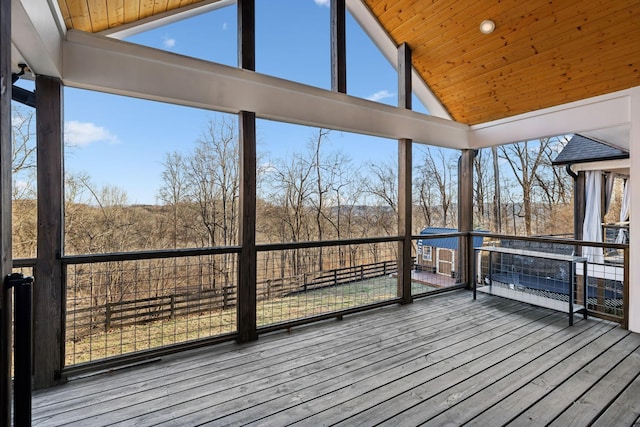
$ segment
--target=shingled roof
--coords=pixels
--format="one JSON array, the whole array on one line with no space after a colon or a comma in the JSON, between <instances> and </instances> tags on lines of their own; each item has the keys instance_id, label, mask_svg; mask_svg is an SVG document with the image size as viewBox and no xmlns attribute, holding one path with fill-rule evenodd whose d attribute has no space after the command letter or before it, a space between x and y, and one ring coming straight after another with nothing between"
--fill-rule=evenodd
<instances>
[{"instance_id":1,"label":"shingled roof","mask_svg":"<svg viewBox=\"0 0 640 427\"><path fill-rule=\"evenodd\" d=\"M575 134L552 163L554 165L560 165L599 161L622 159L630 158L628 152L599 141L577 134Z\"/></svg>"}]
</instances>

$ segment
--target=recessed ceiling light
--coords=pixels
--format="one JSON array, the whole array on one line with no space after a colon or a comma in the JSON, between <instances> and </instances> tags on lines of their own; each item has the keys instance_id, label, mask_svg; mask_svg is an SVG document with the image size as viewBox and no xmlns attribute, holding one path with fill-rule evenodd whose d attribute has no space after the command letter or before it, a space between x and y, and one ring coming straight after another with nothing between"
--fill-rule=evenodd
<instances>
[{"instance_id":1,"label":"recessed ceiling light","mask_svg":"<svg viewBox=\"0 0 640 427\"><path fill-rule=\"evenodd\" d=\"M495 28L495 23L491 20L485 20L481 22L480 27L480 31L484 34L489 34L493 32Z\"/></svg>"}]
</instances>

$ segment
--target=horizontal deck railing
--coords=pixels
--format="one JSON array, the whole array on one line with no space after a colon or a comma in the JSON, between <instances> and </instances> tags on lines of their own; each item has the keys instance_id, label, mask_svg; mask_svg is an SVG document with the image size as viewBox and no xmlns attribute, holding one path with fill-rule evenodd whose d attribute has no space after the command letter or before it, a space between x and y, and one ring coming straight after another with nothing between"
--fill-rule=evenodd
<instances>
[{"instance_id":1,"label":"horizontal deck railing","mask_svg":"<svg viewBox=\"0 0 640 427\"><path fill-rule=\"evenodd\" d=\"M65 325L65 372L72 373L138 360L210 343L235 339L237 335L237 259L241 247L225 247L64 256L59 261L63 265L67 297ZM399 302L397 277L399 236L345 240L257 245L256 313L260 333L382 306ZM437 249L437 242L458 242L470 235L483 237L485 245L525 245L528 249L578 251L584 246L603 248L608 255L618 254L614 280L597 279L599 265L589 263L588 306L590 314L627 325L629 245L583 242L563 238L507 236L489 233L463 232L413 236L412 296L416 297L467 286L461 282L459 273L464 267L464 255L457 250L457 244L447 244L447 252ZM35 274L35 259L14 260L14 269L28 275ZM425 248L433 242L429 264Z\"/></svg>"},{"instance_id":2,"label":"horizontal deck railing","mask_svg":"<svg viewBox=\"0 0 640 427\"><path fill-rule=\"evenodd\" d=\"M235 294L238 247L215 248L69 256L62 258L67 288L65 362L67 368L112 358L121 358L131 354L176 350L193 346L195 342L203 343L233 335L237 331L235 307L229 300L230 294Z\"/></svg>"},{"instance_id":3,"label":"horizontal deck railing","mask_svg":"<svg viewBox=\"0 0 640 427\"><path fill-rule=\"evenodd\" d=\"M257 301L257 319L259 330L266 331L340 315L398 301L397 288L397 254L399 237L385 237L315 242L301 242L282 244L257 245L257 276L258 288L263 283L283 280L289 284L289 292L281 298L268 298Z\"/></svg>"},{"instance_id":4,"label":"horizontal deck railing","mask_svg":"<svg viewBox=\"0 0 640 427\"><path fill-rule=\"evenodd\" d=\"M143 358L218 341L236 339L237 267L238 247L192 249L68 256L62 258L67 285L66 340L66 373L74 373ZM258 325L262 332L376 307L397 302L397 237L257 245L258 266L256 290Z\"/></svg>"}]
</instances>

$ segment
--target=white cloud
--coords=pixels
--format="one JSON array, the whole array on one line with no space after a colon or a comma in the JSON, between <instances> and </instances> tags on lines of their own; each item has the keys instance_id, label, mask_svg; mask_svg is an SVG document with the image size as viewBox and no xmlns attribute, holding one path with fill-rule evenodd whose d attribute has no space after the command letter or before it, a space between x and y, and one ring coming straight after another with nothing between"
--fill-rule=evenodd
<instances>
[{"instance_id":1,"label":"white cloud","mask_svg":"<svg viewBox=\"0 0 640 427\"><path fill-rule=\"evenodd\" d=\"M95 142L107 142L111 144L114 144L119 142L118 138L102 126L97 126L93 123L87 122L69 121L65 123L65 143L71 146L86 146Z\"/></svg>"},{"instance_id":2,"label":"white cloud","mask_svg":"<svg viewBox=\"0 0 640 427\"><path fill-rule=\"evenodd\" d=\"M330 0L314 0L314 1L317 5L322 6L329 7L330 5Z\"/></svg>"},{"instance_id":3,"label":"white cloud","mask_svg":"<svg viewBox=\"0 0 640 427\"><path fill-rule=\"evenodd\" d=\"M386 90L381 90L367 97L366 99L374 101L379 101L388 98L393 97L396 95Z\"/></svg>"},{"instance_id":4,"label":"white cloud","mask_svg":"<svg viewBox=\"0 0 640 427\"><path fill-rule=\"evenodd\" d=\"M175 39L165 35L162 42L164 47L168 49L175 47L176 41Z\"/></svg>"},{"instance_id":5,"label":"white cloud","mask_svg":"<svg viewBox=\"0 0 640 427\"><path fill-rule=\"evenodd\" d=\"M226 22L224 22L222 26L222 30L225 31L226 31L228 27L228 23Z\"/></svg>"}]
</instances>

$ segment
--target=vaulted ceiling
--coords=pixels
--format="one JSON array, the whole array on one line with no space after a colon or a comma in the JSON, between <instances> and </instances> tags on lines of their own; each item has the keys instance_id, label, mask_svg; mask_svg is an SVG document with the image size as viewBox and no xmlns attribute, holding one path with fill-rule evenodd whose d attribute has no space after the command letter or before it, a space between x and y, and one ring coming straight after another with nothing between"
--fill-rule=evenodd
<instances>
[{"instance_id":1,"label":"vaulted ceiling","mask_svg":"<svg viewBox=\"0 0 640 427\"><path fill-rule=\"evenodd\" d=\"M413 51L413 66L454 120L467 124L478 124L633 87L640 86L640 2L636 0L526 0L476 0L427 1L423 0L363 0L366 5L395 43L407 42ZM217 1L179 0L58 0L66 27L91 32L100 32L198 3L213 3ZM491 18L497 26L492 34L484 34L479 31L480 21Z\"/></svg>"}]
</instances>

